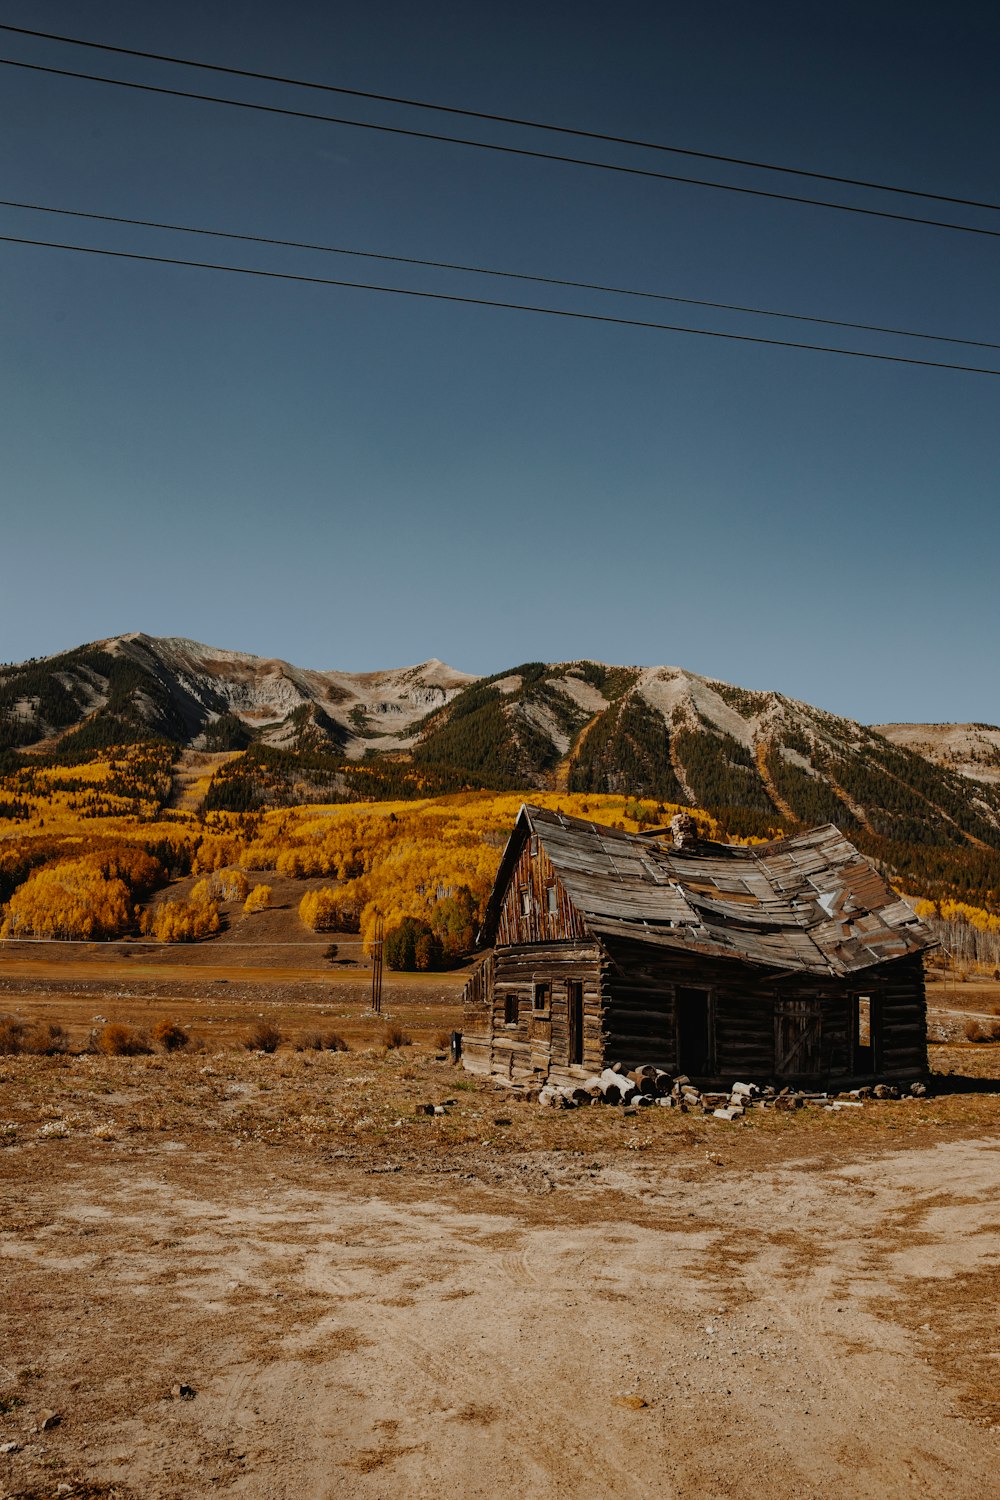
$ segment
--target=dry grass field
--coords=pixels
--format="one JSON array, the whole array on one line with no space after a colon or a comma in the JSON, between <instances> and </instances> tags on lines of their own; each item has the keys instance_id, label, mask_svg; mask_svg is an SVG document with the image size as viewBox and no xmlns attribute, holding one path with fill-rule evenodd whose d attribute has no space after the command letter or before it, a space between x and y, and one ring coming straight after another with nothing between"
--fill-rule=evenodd
<instances>
[{"instance_id":1,"label":"dry grass field","mask_svg":"<svg viewBox=\"0 0 1000 1500\"><path fill-rule=\"evenodd\" d=\"M185 949L183 962L109 945L96 960L70 948L8 950L0 956L0 1014L66 1029L66 1053L0 1056L0 1496L148 1500L215 1495L291 1500L336 1497L744 1497L749 1490L788 1499L989 1494L999 1455L1000 1046L953 1041L931 1050L941 1093L839 1112L753 1113L737 1124L662 1109L550 1111L450 1066L440 1042L457 1024L462 975L386 976L383 1018L370 1015L367 971L307 961L280 968L265 944L249 969L236 951ZM192 1038L185 1048L124 1057L80 1050L113 1023L151 1034L161 1020L176 1021ZM271 1055L243 1045L262 1021L285 1038ZM962 1011L946 984L930 996L936 1012ZM349 1051L314 1050L314 1034L341 1036ZM1000 987L984 981L976 1005L1000 999ZM390 1027L411 1039L387 1048Z\"/></svg>"}]
</instances>

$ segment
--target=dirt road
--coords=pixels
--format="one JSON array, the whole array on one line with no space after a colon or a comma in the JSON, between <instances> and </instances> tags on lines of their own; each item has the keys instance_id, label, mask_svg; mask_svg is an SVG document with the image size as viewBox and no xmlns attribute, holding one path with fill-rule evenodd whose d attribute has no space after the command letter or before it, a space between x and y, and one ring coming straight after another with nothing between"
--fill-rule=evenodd
<instances>
[{"instance_id":1,"label":"dirt road","mask_svg":"<svg viewBox=\"0 0 1000 1500\"><path fill-rule=\"evenodd\" d=\"M991 1495L999 1462L1000 1046L934 1047L932 1094L842 1111L755 1112L738 1124L664 1109L550 1111L448 1065L437 1035L457 1023L455 975L399 980L391 1012L415 1043L387 1049L362 976L335 978L323 995L308 976L143 975L134 959L114 969L3 972L0 1005L33 1024L63 1024L72 1046L68 1054L0 1056L0 1500L194 1500L221 1494L244 1500L507 1500L592 1500L659 1495L684 1500L814 1500ZM107 1056L80 1049L105 1017L149 1030L164 1016L191 1028L190 1047L172 1055ZM239 1043L259 1016L274 1020L289 1039L270 1057ZM347 1036L350 1052L311 1051L305 1034L329 1026ZM425 1100L447 1103L445 1116L416 1113Z\"/></svg>"},{"instance_id":2,"label":"dirt road","mask_svg":"<svg viewBox=\"0 0 1000 1500\"><path fill-rule=\"evenodd\" d=\"M3 1202L4 1394L24 1402L0 1418L0 1438L23 1444L0 1468L10 1494L107 1496L390 1497L744 1497L749 1491L781 1497L948 1495L954 1500L987 1494L1000 1456L1000 1411L995 1388L999 1142L970 1139L875 1155L869 1149L746 1170L726 1166L724 1147L667 1164L622 1159L603 1167L555 1152L512 1163L498 1186L431 1173L360 1173L348 1163L282 1163L250 1146L202 1152L167 1137L150 1146L67 1141L34 1150L34 1169ZM33 1434L42 1406L61 1413L59 1426ZM175 1382L191 1385L194 1399L169 1399Z\"/></svg>"}]
</instances>

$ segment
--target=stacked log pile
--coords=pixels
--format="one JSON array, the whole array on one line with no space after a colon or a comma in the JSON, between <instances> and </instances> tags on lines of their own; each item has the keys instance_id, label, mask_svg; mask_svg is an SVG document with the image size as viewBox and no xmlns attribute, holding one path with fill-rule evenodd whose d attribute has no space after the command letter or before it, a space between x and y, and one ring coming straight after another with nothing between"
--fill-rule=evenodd
<instances>
[{"instance_id":1,"label":"stacked log pile","mask_svg":"<svg viewBox=\"0 0 1000 1500\"><path fill-rule=\"evenodd\" d=\"M750 1109L793 1110L809 1105L835 1110L862 1107L865 1101L920 1097L927 1093L925 1084L917 1080L906 1089L894 1084L867 1085L836 1095L785 1086L779 1090L772 1085L735 1081L728 1091L708 1091L695 1086L687 1075L674 1076L649 1064L630 1070L617 1063L578 1084L547 1083L537 1095L539 1104L564 1109L598 1104L621 1105L631 1110L652 1106L676 1109L683 1113L699 1113L728 1121L741 1120Z\"/></svg>"}]
</instances>

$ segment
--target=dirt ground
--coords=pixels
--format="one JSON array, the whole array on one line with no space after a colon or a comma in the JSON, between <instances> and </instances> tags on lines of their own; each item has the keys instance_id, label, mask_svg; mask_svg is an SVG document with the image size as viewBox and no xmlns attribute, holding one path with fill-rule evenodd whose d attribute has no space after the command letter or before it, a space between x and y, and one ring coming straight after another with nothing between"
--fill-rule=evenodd
<instances>
[{"instance_id":1,"label":"dirt ground","mask_svg":"<svg viewBox=\"0 0 1000 1500\"><path fill-rule=\"evenodd\" d=\"M654 1108L550 1111L450 1066L438 1043L457 1022L458 976L386 977L386 1011L413 1043L387 1050L361 973L187 972L131 960L35 972L36 957L0 961L0 1012L64 1024L76 1048L106 1019L148 1028L167 1015L190 1028L193 1046L178 1054L0 1056L0 1496L163 1500L214 1495L290 1500L334 1497L688 1497L983 1496L992 1492L1000 1449L1000 1193L1000 1046L957 1043L931 1049L941 1093L834 1113L818 1107L727 1122ZM244 1050L239 1041L263 1015L289 1038L273 1056ZM315 1028L340 1031L350 1052L293 1050ZM415 1114L419 1103L442 1104L445 1115Z\"/></svg>"}]
</instances>

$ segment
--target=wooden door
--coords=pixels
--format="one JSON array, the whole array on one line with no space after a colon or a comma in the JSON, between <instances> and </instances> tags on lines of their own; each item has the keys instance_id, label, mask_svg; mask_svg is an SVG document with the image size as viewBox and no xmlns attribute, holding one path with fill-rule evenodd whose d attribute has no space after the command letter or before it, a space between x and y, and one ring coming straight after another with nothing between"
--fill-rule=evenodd
<instances>
[{"instance_id":1,"label":"wooden door","mask_svg":"<svg viewBox=\"0 0 1000 1500\"><path fill-rule=\"evenodd\" d=\"M532 987L530 1025L531 1066L533 1072L544 1077L548 1075L551 1061L552 1024L551 1001L552 983L545 981L535 981Z\"/></svg>"},{"instance_id":2,"label":"wooden door","mask_svg":"<svg viewBox=\"0 0 1000 1500\"><path fill-rule=\"evenodd\" d=\"M568 980L567 985L568 1054L567 1059L569 1065L581 1065L583 1061L584 1021L583 985L582 981Z\"/></svg>"},{"instance_id":3,"label":"wooden door","mask_svg":"<svg viewBox=\"0 0 1000 1500\"><path fill-rule=\"evenodd\" d=\"M775 1004L775 1072L778 1077L808 1079L817 1077L822 1069L822 1012L819 1000L813 998L797 999L778 999Z\"/></svg>"}]
</instances>

